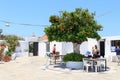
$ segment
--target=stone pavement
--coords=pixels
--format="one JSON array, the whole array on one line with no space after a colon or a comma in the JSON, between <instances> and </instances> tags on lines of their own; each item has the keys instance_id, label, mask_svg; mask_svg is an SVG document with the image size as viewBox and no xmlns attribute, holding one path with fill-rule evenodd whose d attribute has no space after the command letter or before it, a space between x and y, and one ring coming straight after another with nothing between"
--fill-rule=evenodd
<instances>
[{"instance_id":1,"label":"stone pavement","mask_svg":"<svg viewBox=\"0 0 120 80\"><path fill-rule=\"evenodd\" d=\"M37 57L20 57L16 58L16 60L8 62L1 63L0 66L0 80L120 80L120 66L116 65L118 64L114 62L108 62L107 64L109 68L107 71L103 72L90 72L88 73L82 70L71 70L66 68L54 67L54 65L48 65L47 60L47 58L42 58L44 57L35 56Z\"/></svg>"}]
</instances>

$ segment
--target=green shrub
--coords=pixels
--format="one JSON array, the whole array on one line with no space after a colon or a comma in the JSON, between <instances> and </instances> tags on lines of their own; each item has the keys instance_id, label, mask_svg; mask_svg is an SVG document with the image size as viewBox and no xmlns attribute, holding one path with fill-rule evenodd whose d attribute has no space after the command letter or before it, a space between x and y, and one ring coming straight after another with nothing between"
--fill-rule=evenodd
<instances>
[{"instance_id":1,"label":"green shrub","mask_svg":"<svg viewBox=\"0 0 120 80\"><path fill-rule=\"evenodd\" d=\"M64 63L65 62L72 61L78 61L76 62L82 61L83 57L84 58L86 57L82 54L74 53L70 53L66 54L63 58Z\"/></svg>"}]
</instances>

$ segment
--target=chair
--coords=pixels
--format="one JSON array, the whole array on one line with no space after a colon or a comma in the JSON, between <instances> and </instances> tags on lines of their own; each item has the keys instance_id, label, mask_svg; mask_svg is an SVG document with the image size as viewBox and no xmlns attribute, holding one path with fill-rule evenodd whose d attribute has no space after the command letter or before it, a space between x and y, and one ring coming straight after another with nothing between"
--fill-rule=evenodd
<instances>
[{"instance_id":1,"label":"chair","mask_svg":"<svg viewBox=\"0 0 120 80\"><path fill-rule=\"evenodd\" d=\"M90 68L94 67L92 66L93 64L94 63L87 58L83 58L83 69L84 71L86 67L86 72L89 72L89 68Z\"/></svg>"},{"instance_id":2,"label":"chair","mask_svg":"<svg viewBox=\"0 0 120 80\"><path fill-rule=\"evenodd\" d=\"M105 70L106 65L105 64L105 60L103 59L96 59L95 63L94 61L95 72L102 71L100 70Z\"/></svg>"},{"instance_id":3,"label":"chair","mask_svg":"<svg viewBox=\"0 0 120 80\"><path fill-rule=\"evenodd\" d=\"M59 62L60 61L60 57L59 52L56 52L55 54L48 52L46 54L51 65L52 62L56 64L56 62Z\"/></svg>"},{"instance_id":4,"label":"chair","mask_svg":"<svg viewBox=\"0 0 120 80\"><path fill-rule=\"evenodd\" d=\"M59 52L56 52L54 57L56 61L58 58L59 60L59 54L60 56Z\"/></svg>"},{"instance_id":5,"label":"chair","mask_svg":"<svg viewBox=\"0 0 120 80\"><path fill-rule=\"evenodd\" d=\"M97 61L93 61L95 62L93 63L95 68L95 72L101 71L101 61L99 60L95 60Z\"/></svg>"},{"instance_id":6,"label":"chair","mask_svg":"<svg viewBox=\"0 0 120 80\"><path fill-rule=\"evenodd\" d=\"M106 70L106 64L105 60L101 59L101 70Z\"/></svg>"},{"instance_id":7,"label":"chair","mask_svg":"<svg viewBox=\"0 0 120 80\"><path fill-rule=\"evenodd\" d=\"M52 55L55 65L57 62L61 62L60 53L59 52L55 52L57 53L53 54L53 57Z\"/></svg>"},{"instance_id":8,"label":"chair","mask_svg":"<svg viewBox=\"0 0 120 80\"><path fill-rule=\"evenodd\" d=\"M46 52L47 60L48 63L49 61L51 65L52 59L51 58L52 54L50 52Z\"/></svg>"}]
</instances>

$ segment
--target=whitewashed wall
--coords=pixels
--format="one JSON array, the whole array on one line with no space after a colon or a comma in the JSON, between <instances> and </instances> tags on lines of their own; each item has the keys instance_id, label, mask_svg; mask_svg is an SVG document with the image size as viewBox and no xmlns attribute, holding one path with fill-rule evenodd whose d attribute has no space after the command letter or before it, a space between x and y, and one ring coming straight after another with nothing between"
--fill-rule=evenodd
<instances>
[{"instance_id":1,"label":"whitewashed wall","mask_svg":"<svg viewBox=\"0 0 120 80\"><path fill-rule=\"evenodd\" d=\"M106 39L105 42L105 57L110 57L108 56L112 54L110 53L112 53L110 49L111 45L111 41L110 43L111 40L110 39Z\"/></svg>"},{"instance_id":2,"label":"whitewashed wall","mask_svg":"<svg viewBox=\"0 0 120 80\"><path fill-rule=\"evenodd\" d=\"M61 55L62 53L62 42L58 42L54 41L52 42L50 42L50 51L51 53L54 45L55 43L56 45L56 52L60 52Z\"/></svg>"},{"instance_id":3,"label":"whitewashed wall","mask_svg":"<svg viewBox=\"0 0 120 80\"><path fill-rule=\"evenodd\" d=\"M43 58L46 54L46 43L44 42L39 42L38 45L39 46L38 49L38 56L43 56Z\"/></svg>"},{"instance_id":4,"label":"whitewashed wall","mask_svg":"<svg viewBox=\"0 0 120 80\"><path fill-rule=\"evenodd\" d=\"M116 55L116 52L111 52L111 40L120 40L120 36L111 36L109 37L104 37L101 39L105 39L105 57L108 58L109 58Z\"/></svg>"},{"instance_id":5,"label":"whitewashed wall","mask_svg":"<svg viewBox=\"0 0 120 80\"><path fill-rule=\"evenodd\" d=\"M92 47L96 45L98 46L98 41L97 40L92 38L88 38L86 42L85 40L82 44L81 42L80 49L80 53L82 54L86 54L87 51L90 51L92 54Z\"/></svg>"},{"instance_id":6,"label":"whitewashed wall","mask_svg":"<svg viewBox=\"0 0 120 80\"><path fill-rule=\"evenodd\" d=\"M72 42L62 42L62 55L66 55L64 54L69 53L73 52L73 46Z\"/></svg>"},{"instance_id":7,"label":"whitewashed wall","mask_svg":"<svg viewBox=\"0 0 120 80\"><path fill-rule=\"evenodd\" d=\"M86 51L88 51L88 41L83 41L85 42L81 43L80 48L80 53L82 54L86 54Z\"/></svg>"},{"instance_id":8,"label":"whitewashed wall","mask_svg":"<svg viewBox=\"0 0 120 80\"><path fill-rule=\"evenodd\" d=\"M73 52L73 46L71 42L60 42L52 41L54 42L50 42L50 51L51 53L54 45L55 43L56 45L56 51L61 53L59 54L61 55L65 55L67 53ZM41 56L45 56L46 54L46 43L44 42L39 42L38 55Z\"/></svg>"},{"instance_id":9,"label":"whitewashed wall","mask_svg":"<svg viewBox=\"0 0 120 80\"><path fill-rule=\"evenodd\" d=\"M52 41L54 42L50 42L50 51L51 53L54 45L55 43L56 45L56 51L61 53L59 54L61 55L66 55L64 54L73 52L73 46L72 42L60 42ZM83 42L80 46L80 53L85 54L86 52L87 51L91 51L92 47L93 46L98 43L97 42L95 39L88 39L88 41ZM46 52L46 43L44 42L39 42L39 51L38 49L39 56L45 56Z\"/></svg>"},{"instance_id":10,"label":"whitewashed wall","mask_svg":"<svg viewBox=\"0 0 120 80\"><path fill-rule=\"evenodd\" d=\"M92 52L92 46L93 48L96 44L99 49L98 42L97 40L92 38L88 38L88 51Z\"/></svg>"},{"instance_id":11,"label":"whitewashed wall","mask_svg":"<svg viewBox=\"0 0 120 80\"><path fill-rule=\"evenodd\" d=\"M15 52L16 56L29 56L29 43L25 41L17 41L19 42L19 46L17 46Z\"/></svg>"}]
</instances>

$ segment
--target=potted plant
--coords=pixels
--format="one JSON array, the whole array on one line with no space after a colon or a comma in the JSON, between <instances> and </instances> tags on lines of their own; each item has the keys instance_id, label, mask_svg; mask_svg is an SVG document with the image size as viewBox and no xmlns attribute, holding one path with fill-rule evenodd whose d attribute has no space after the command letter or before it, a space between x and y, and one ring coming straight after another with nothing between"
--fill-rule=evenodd
<instances>
[{"instance_id":1,"label":"potted plant","mask_svg":"<svg viewBox=\"0 0 120 80\"><path fill-rule=\"evenodd\" d=\"M11 60L11 56L5 55L3 59L4 61L5 62L9 62Z\"/></svg>"},{"instance_id":2,"label":"potted plant","mask_svg":"<svg viewBox=\"0 0 120 80\"><path fill-rule=\"evenodd\" d=\"M85 55L76 53L68 53L63 57L63 61L66 62L66 66L67 68L76 69L81 69L83 66L83 62L82 61L84 57L85 59Z\"/></svg>"},{"instance_id":3,"label":"potted plant","mask_svg":"<svg viewBox=\"0 0 120 80\"><path fill-rule=\"evenodd\" d=\"M2 60L4 55L3 56L4 52L4 51L6 47L6 42L5 41L1 41L0 44L0 60Z\"/></svg>"},{"instance_id":4,"label":"potted plant","mask_svg":"<svg viewBox=\"0 0 120 80\"><path fill-rule=\"evenodd\" d=\"M21 38L15 35L9 35L5 36L5 41L7 42L8 46L8 52L9 52L11 53L8 53L12 55L14 52L17 45L19 45L18 42L18 40L22 39Z\"/></svg>"},{"instance_id":5,"label":"potted plant","mask_svg":"<svg viewBox=\"0 0 120 80\"><path fill-rule=\"evenodd\" d=\"M3 58L4 61L7 62L11 60L11 55L12 53L11 48L8 48L8 50Z\"/></svg>"},{"instance_id":6,"label":"potted plant","mask_svg":"<svg viewBox=\"0 0 120 80\"><path fill-rule=\"evenodd\" d=\"M4 49L3 47L2 49L0 45L0 59L1 61L3 57L3 53Z\"/></svg>"}]
</instances>

